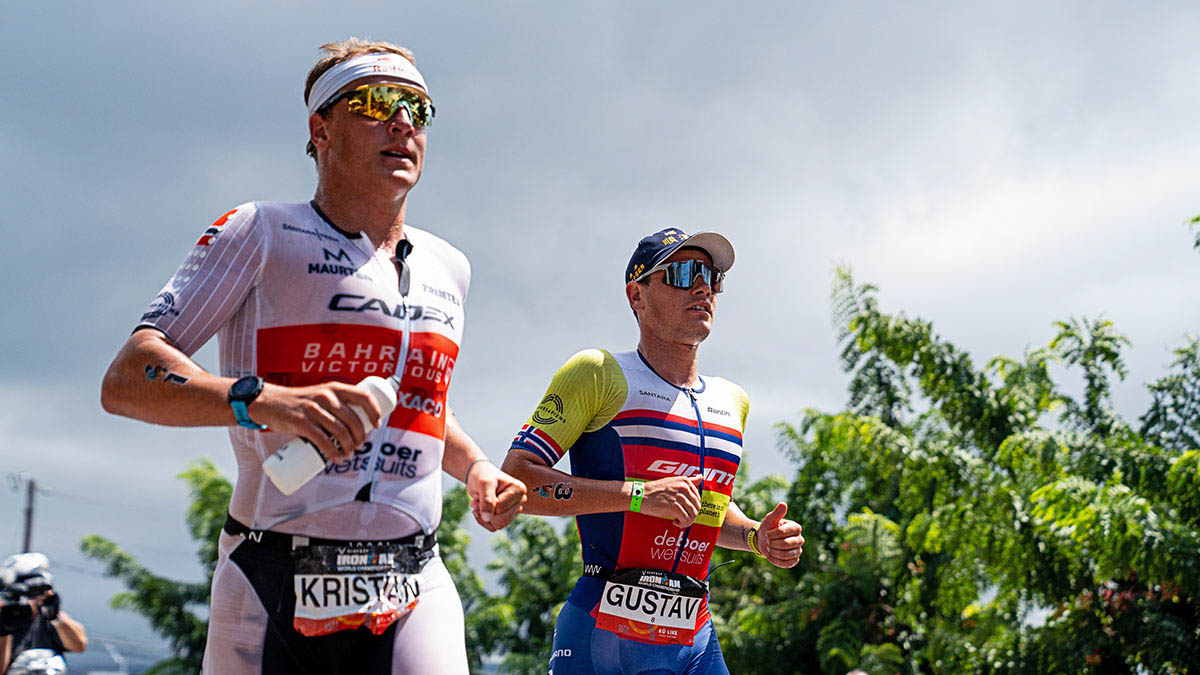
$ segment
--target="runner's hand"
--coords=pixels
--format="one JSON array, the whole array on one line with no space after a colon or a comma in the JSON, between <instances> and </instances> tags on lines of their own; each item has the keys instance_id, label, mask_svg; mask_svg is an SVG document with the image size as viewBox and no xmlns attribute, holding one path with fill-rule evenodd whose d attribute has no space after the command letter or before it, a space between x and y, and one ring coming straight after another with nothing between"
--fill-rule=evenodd
<instances>
[{"instance_id":1,"label":"runner's hand","mask_svg":"<svg viewBox=\"0 0 1200 675\"><path fill-rule=\"evenodd\" d=\"M702 476L698 475L690 478L675 476L645 483L641 512L650 515L671 520L677 528L687 528L694 522L700 510L701 498L699 487L702 480Z\"/></svg>"},{"instance_id":2,"label":"runner's hand","mask_svg":"<svg viewBox=\"0 0 1200 675\"><path fill-rule=\"evenodd\" d=\"M783 518L787 510L786 504L780 503L762 521L758 528L757 540L760 551L773 564L779 567L788 568L794 567L799 561L805 540L801 534L802 528L800 524Z\"/></svg>"},{"instance_id":3,"label":"runner's hand","mask_svg":"<svg viewBox=\"0 0 1200 675\"><path fill-rule=\"evenodd\" d=\"M328 460L337 462L352 457L354 451L364 443L371 429L364 429L361 421L350 406L359 406L366 414L375 429L381 422L382 415L378 404L363 390L351 384L332 382L305 387L289 387L267 384L259 396L248 407L248 414L258 423L267 425L271 430L302 437L312 442Z\"/></svg>"},{"instance_id":4,"label":"runner's hand","mask_svg":"<svg viewBox=\"0 0 1200 675\"><path fill-rule=\"evenodd\" d=\"M502 471L489 461L480 461L469 469L467 487L472 513L478 523L488 531L495 532L507 526L520 511L523 504L526 500L526 487L524 483Z\"/></svg>"}]
</instances>

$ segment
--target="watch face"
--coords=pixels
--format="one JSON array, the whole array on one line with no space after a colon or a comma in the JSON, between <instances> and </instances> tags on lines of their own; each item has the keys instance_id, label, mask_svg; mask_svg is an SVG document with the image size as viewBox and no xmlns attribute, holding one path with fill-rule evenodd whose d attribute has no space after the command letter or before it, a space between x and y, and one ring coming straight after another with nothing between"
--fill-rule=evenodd
<instances>
[{"instance_id":1,"label":"watch face","mask_svg":"<svg viewBox=\"0 0 1200 675\"><path fill-rule=\"evenodd\" d=\"M260 379L253 376L238 379L232 386L230 390L230 397L235 400L243 400L255 397L261 388L262 384Z\"/></svg>"}]
</instances>

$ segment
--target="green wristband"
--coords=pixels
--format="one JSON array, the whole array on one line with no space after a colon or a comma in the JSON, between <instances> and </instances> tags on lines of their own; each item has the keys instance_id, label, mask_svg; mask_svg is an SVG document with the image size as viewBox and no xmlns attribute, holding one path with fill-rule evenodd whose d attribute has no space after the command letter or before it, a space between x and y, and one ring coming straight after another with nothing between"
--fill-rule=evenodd
<instances>
[{"instance_id":1,"label":"green wristband","mask_svg":"<svg viewBox=\"0 0 1200 675\"><path fill-rule=\"evenodd\" d=\"M635 513L640 513L641 509L642 501L645 491L644 485L646 481L631 479L631 496L629 510Z\"/></svg>"}]
</instances>

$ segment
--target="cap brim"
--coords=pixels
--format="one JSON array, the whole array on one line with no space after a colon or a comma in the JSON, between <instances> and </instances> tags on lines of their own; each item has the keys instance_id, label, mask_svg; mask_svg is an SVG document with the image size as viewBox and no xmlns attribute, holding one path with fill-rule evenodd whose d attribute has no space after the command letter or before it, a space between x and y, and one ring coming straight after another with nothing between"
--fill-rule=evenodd
<instances>
[{"instance_id":1,"label":"cap brim","mask_svg":"<svg viewBox=\"0 0 1200 675\"><path fill-rule=\"evenodd\" d=\"M698 248L708 253L715 267L722 272L727 272L732 268L735 258L734 250L731 244L723 235L713 232L702 232L691 235L678 244L666 250L653 262L657 265L682 248Z\"/></svg>"}]
</instances>

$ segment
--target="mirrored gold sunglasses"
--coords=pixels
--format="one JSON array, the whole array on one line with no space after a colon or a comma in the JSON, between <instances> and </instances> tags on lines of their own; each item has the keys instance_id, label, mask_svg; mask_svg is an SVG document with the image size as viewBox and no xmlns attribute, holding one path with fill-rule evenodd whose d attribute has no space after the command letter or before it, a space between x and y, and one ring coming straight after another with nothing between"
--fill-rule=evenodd
<instances>
[{"instance_id":1,"label":"mirrored gold sunglasses","mask_svg":"<svg viewBox=\"0 0 1200 675\"><path fill-rule=\"evenodd\" d=\"M348 100L348 111L381 121L390 120L402 106L407 110L414 127L429 127L435 115L435 108L429 98L417 90L393 83L375 83L361 86L337 95L320 107L317 112L322 113L343 99Z\"/></svg>"}]
</instances>

